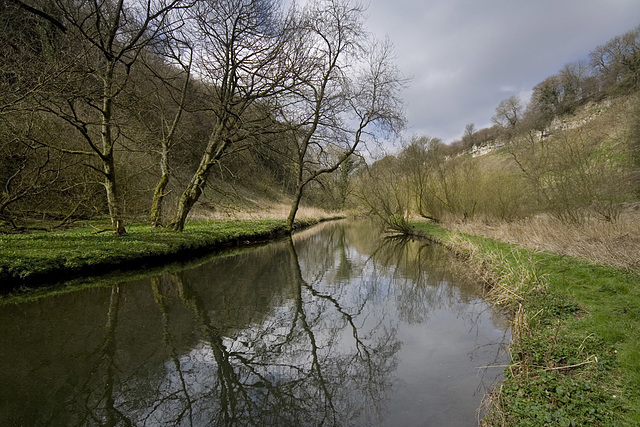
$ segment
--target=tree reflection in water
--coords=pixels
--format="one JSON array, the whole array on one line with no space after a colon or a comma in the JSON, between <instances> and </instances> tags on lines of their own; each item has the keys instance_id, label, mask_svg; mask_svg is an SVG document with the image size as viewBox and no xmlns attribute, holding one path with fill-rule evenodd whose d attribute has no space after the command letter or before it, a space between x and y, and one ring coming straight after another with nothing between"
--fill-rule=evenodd
<instances>
[{"instance_id":1,"label":"tree reflection in water","mask_svg":"<svg viewBox=\"0 0 640 427\"><path fill-rule=\"evenodd\" d=\"M230 332L218 324L215 316L182 273L151 280L155 300L162 314L165 345L173 349L169 328L170 318L167 299L163 289L173 286L181 303L191 312L201 331L201 342L186 355L172 354L171 361L165 364L166 375L158 387L155 402L140 401L141 407L129 406L127 411L133 424L196 425L334 425L379 423L378 415L382 414L396 362L395 355L400 345L394 337L394 327L379 321L375 328L364 328L357 316L369 302L366 297L342 301L321 290L324 278L321 271L332 271L327 265L314 269L312 280L304 279L293 240L285 241L288 262L286 274L291 292L288 304L277 307L259 323ZM130 404L138 399L129 399L126 395L137 390L120 390L120 400Z\"/></svg>"},{"instance_id":2,"label":"tree reflection in water","mask_svg":"<svg viewBox=\"0 0 640 427\"><path fill-rule=\"evenodd\" d=\"M58 300L43 300L0 312L0 332L6 337L0 358L5 367L17 359L16 372L0 372L0 380L8 384L21 384L17 397L0 390L1 425L222 425L378 425L398 421L398 389L407 389L399 404L427 391L412 392L404 382L412 377L434 381L428 363L433 348L452 346L436 335L424 335L429 342L402 348L418 333L444 327L438 323L444 309L473 329L482 314L472 309L479 300L477 285L459 275L452 284L456 264L445 252L434 250L423 242L382 240L364 223L330 224L248 253L218 258L192 268L125 284L62 295ZM425 361L398 368L400 353ZM429 411L420 404L412 410L420 416ZM459 400L442 395L455 406ZM478 365L488 365L492 360L483 359ZM476 304L483 311L488 305ZM472 411L480 404L474 400ZM477 357L472 349L468 357Z\"/></svg>"}]
</instances>

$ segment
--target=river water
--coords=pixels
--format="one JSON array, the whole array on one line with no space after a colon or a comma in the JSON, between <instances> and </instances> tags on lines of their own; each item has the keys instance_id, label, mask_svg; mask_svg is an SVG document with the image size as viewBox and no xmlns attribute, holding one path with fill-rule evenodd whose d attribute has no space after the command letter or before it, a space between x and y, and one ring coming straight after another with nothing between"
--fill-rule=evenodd
<instances>
[{"instance_id":1,"label":"river water","mask_svg":"<svg viewBox=\"0 0 640 427\"><path fill-rule=\"evenodd\" d=\"M505 363L504 347L509 338L508 322L480 297L482 290L459 262L441 248L422 241L383 240L374 227L364 222L331 222L300 233L289 239L233 254L219 255L159 275L66 293L23 304L0 306L0 426L80 425L315 426L324 425L387 426L477 426L477 410L487 387L500 376L503 368L486 366Z\"/></svg>"}]
</instances>

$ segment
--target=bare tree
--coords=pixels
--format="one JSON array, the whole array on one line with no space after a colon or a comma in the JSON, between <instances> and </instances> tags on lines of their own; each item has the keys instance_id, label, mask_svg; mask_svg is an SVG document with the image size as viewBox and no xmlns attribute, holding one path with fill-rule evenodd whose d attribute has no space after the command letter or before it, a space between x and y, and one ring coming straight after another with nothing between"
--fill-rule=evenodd
<instances>
[{"instance_id":1,"label":"bare tree","mask_svg":"<svg viewBox=\"0 0 640 427\"><path fill-rule=\"evenodd\" d=\"M288 15L283 17L277 2L269 0L211 0L199 2L193 13L197 24L194 38L200 41L195 47L197 57L194 62L195 71L199 74L209 90L207 107L214 119L212 130L198 166L178 201L176 211L172 221L172 228L177 231L183 230L189 212L202 194L213 166L239 142L249 140L266 131L271 122L271 109L263 107L292 83L292 68L297 62L301 51L290 44L291 28Z\"/></svg>"},{"instance_id":2,"label":"bare tree","mask_svg":"<svg viewBox=\"0 0 640 427\"><path fill-rule=\"evenodd\" d=\"M606 43L595 48L590 54L592 67L600 77L603 84L607 87L617 84L629 85L631 87L635 87L638 83L640 79L640 25L634 29L622 35L616 36Z\"/></svg>"},{"instance_id":3,"label":"bare tree","mask_svg":"<svg viewBox=\"0 0 640 427\"><path fill-rule=\"evenodd\" d=\"M556 116L561 113L561 105L563 93L559 76L550 76L535 86L531 97L531 101L527 109L527 121L533 129L537 130L544 133Z\"/></svg>"},{"instance_id":4,"label":"bare tree","mask_svg":"<svg viewBox=\"0 0 640 427\"><path fill-rule=\"evenodd\" d=\"M522 101L516 96L512 96L503 100L502 100L496 108L496 113L492 118L493 123L506 129L513 129L518 124L522 117L523 109Z\"/></svg>"},{"instance_id":5,"label":"bare tree","mask_svg":"<svg viewBox=\"0 0 640 427\"><path fill-rule=\"evenodd\" d=\"M41 98L41 109L54 114L75 129L81 136L89 150L81 153L93 156L100 166L87 165L102 175L113 230L118 236L126 233L122 212L122 204L118 192L115 152L118 140L122 137L118 120L118 98L126 93L129 77L143 50L178 26L181 22L171 21L169 14L174 9L188 6L183 0L139 1L78 2L63 0L56 0L55 4L59 10L70 39L70 47L61 61L67 64L64 68L66 80L61 79L52 87L49 96Z\"/></svg>"},{"instance_id":6,"label":"bare tree","mask_svg":"<svg viewBox=\"0 0 640 427\"><path fill-rule=\"evenodd\" d=\"M360 175L361 180L358 193L359 200L368 210L368 214L388 232L411 234L411 229L408 217L411 208L412 184L411 180L413 176L406 175L398 165L402 162L393 156L387 156L370 166Z\"/></svg>"},{"instance_id":7,"label":"bare tree","mask_svg":"<svg viewBox=\"0 0 640 427\"><path fill-rule=\"evenodd\" d=\"M154 147L159 157L160 176L154 190L150 213L150 221L153 228L158 227L162 225L163 202L166 196L171 174L169 156L172 149L179 141L178 130L187 107L187 98L192 85L191 71L193 60L193 48L185 35L179 36L174 34L165 43L162 56L168 63L162 62L159 69L155 66L157 62L157 56L153 56L147 65L157 84L155 88L155 104L157 111L157 120L151 121L157 136ZM177 69L169 76L164 69L167 65Z\"/></svg>"},{"instance_id":8,"label":"bare tree","mask_svg":"<svg viewBox=\"0 0 640 427\"><path fill-rule=\"evenodd\" d=\"M577 61L566 64L562 69L559 74L563 92L563 101L565 105L565 110L568 110L578 102L582 101L591 94L588 82L591 76L590 76L588 64L584 61Z\"/></svg>"},{"instance_id":9,"label":"bare tree","mask_svg":"<svg viewBox=\"0 0 640 427\"><path fill-rule=\"evenodd\" d=\"M468 123L465 127L463 138L471 138L476 131L476 128L474 123Z\"/></svg>"},{"instance_id":10,"label":"bare tree","mask_svg":"<svg viewBox=\"0 0 640 427\"><path fill-rule=\"evenodd\" d=\"M291 126L296 174L296 188L287 222L287 230L292 230L296 214L306 187L321 176L337 170L361 145L375 141L381 132L394 133L404 124L399 94L403 81L393 63L392 49L389 42L367 42L362 24L364 10L361 5L345 0L318 0L306 9L303 24L304 36L307 41L312 73L305 76L292 107L284 111L284 120Z\"/></svg>"}]
</instances>

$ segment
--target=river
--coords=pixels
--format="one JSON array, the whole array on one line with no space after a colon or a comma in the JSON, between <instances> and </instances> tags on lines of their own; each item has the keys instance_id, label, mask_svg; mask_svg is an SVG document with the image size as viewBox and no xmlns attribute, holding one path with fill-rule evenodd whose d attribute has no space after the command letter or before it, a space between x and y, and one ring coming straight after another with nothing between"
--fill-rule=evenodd
<instances>
[{"instance_id":1,"label":"river","mask_svg":"<svg viewBox=\"0 0 640 427\"><path fill-rule=\"evenodd\" d=\"M424 241L384 239L370 223L345 221L322 224L287 239L236 253L219 254L164 273L61 294L26 303L0 306L0 426L22 425L249 426L477 426L477 411L486 388L499 379L503 368L486 366L504 364L509 333L506 318L482 299L482 288L463 265L442 248Z\"/></svg>"}]
</instances>

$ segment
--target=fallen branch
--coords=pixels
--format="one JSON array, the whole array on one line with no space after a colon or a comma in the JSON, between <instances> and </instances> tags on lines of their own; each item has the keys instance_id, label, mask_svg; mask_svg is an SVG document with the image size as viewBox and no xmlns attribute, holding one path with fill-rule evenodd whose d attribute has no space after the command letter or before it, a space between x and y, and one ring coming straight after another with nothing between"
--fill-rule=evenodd
<instances>
[{"instance_id":1,"label":"fallen branch","mask_svg":"<svg viewBox=\"0 0 640 427\"><path fill-rule=\"evenodd\" d=\"M593 363L597 363L597 360L598 361L596 356L590 356L586 361L576 364L556 367L552 367L552 368L548 367L544 369L545 372L550 371L557 370L570 369L582 366L588 364Z\"/></svg>"}]
</instances>

